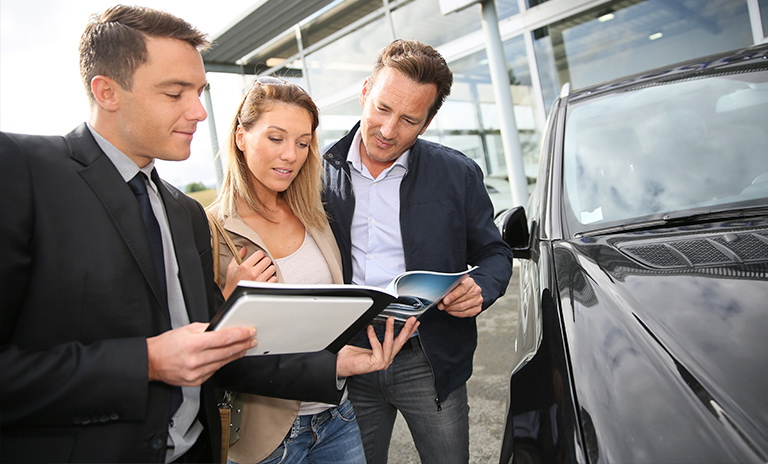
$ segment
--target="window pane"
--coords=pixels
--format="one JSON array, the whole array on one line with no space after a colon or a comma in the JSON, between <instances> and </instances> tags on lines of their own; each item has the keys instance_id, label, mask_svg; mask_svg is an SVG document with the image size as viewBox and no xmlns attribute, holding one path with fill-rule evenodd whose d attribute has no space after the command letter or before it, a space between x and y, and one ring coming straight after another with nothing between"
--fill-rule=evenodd
<instances>
[{"instance_id":1,"label":"window pane","mask_svg":"<svg viewBox=\"0 0 768 464\"><path fill-rule=\"evenodd\" d=\"M301 25L301 34L305 50L319 41L333 34L363 17L382 7L382 0L358 0L354 2L342 2L324 11ZM249 63L255 66L256 74L261 73L267 69L281 65L285 60L298 54L298 47L295 31L291 28L262 49L254 56L249 59Z\"/></svg>"},{"instance_id":2,"label":"window pane","mask_svg":"<svg viewBox=\"0 0 768 464\"><path fill-rule=\"evenodd\" d=\"M558 76L555 64L556 63L553 46L548 27L543 27L532 32L534 43L534 50L536 57L544 102L546 110L549 111L552 104L557 97L562 84L558 81Z\"/></svg>"},{"instance_id":3,"label":"window pane","mask_svg":"<svg viewBox=\"0 0 768 464\"><path fill-rule=\"evenodd\" d=\"M288 63L282 68L273 73L273 77L278 77L298 85L303 88L306 88L307 84L305 78L305 74L303 68L303 64L299 58Z\"/></svg>"},{"instance_id":4,"label":"window pane","mask_svg":"<svg viewBox=\"0 0 768 464\"><path fill-rule=\"evenodd\" d=\"M751 45L752 43L746 0L686 0L674 2L646 0L613 2L551 25L535 32L539 65L543 76L554 80L555 85L543 81L548 100L553 99L552 90L570 81L572 90L688 59ZM554 67L554 75L548 74Z\"/></svg>"},{"instance_id":5,"label":"window pane","mask_svg":"<svg viewBox=\"0 0 768 464\"><path fill-rule=\"evenodd\" d=\"M409 3L393 11L392 16L395 32L398 38L409 39L416 39L433 46L438 46L480 29L481 25L480 5L474 5L455 13L451 13L445 16L441 14L438 0L417 0Z\"/></svg>"},{"instance_id":6,"label":"window pane","mask_svg":"<svg viewBox=\"0 0 768 464\"><path fill-rule=\"evenodd\" d=\"M538 168L539 142L541 131L536 120L537 106L542 104L536 97L533 89L528 58L523 37L519 36L504 42L505 57L509 71L509 75L514 106L515 119L518 130L526 176L530 182L534 182L537 175Z\"/></svg>"},{"instance_id":7,"label":"window pane","mask_svg":"<svg viewBox=\"0 0 768 464\"><path fill-rule=\"evenodd\" d=\"M490 81L486 57L486 53L481 51L449 64L454 76L454 82L451 93L425 134L425 138L433 140L459 150L476 161L487 175L493 167L488 162L485 138L487 134L482 127L482 117L480 105L483 100L493 102L493 96L488 91Z\"/></svg>"},{"instance_id":8,"label":"window pane","mask_svg":"<svg viewBox=\"0 0 768 464\"><path fill-rule=\"evenodd\" d=\"M759 6L761 14L763 34L761 35L765 38L768 34L768 0L759 0Z\"/></svg>"},{"instance_id":9,"label":"window pane","mask_svg":"<svg viewBox=\"0 0 768 464\"><path fill-rule=\"evenodd\" d=\"M477 130L477 120L475 108L472 101L459 101L451 100L444 103L438 114L439 120L440 130L445 131ZM462 85L460 82L458 85Z\"/></svg>"},{"instance_id":10,"label":"window pane","mask_svg":"<svg viewBox=\"0 0 768 464\"><path fill-rule=\"evenodd\" d=\"M370 73L376 54L390 42L389 29L386 27L383 16L375 21L337 40L315 52L307 56L308 72L313 99L320 100L342 89L353 87L359 89L365 79Z\"/></svg>"},{"instance_id":11,"label":"window pane","mask_svg":"<svg viewBox=\"0 0 768 464\"><path fill-rule=\"evenodd\" d=\"M344 136L360 119L362 110L357 97L330 108L320 108L321 115L318 130L318 140L321 150Z\"/></svg>"},{"instance_id":12,"label":"window pane","mask_svg":"<svg viewBox=\"0 0 768 464\"><path fill-rule=\"evenodd\" d=\"M249 58L249 66L254 65L255 73L259 74L270 68L281 65L289 58L298 54L298 45L295 33L291 30L278 37L272 42L262 49L256 54Z\"/></svg>"},{"instance_id":13,"label":"window pane","mask_svg":"<svg viewBox=\"0 0 768 464\"><path fill-rule=\"evenodd\" d=\"M382 0L359 0L352 2L342 2L325 11L301 26L302 32L303 45L306 48L350 25L378 9L382 8L383 4Z\"/></svg>"},{"instance_id":14,"label":"window pane","mask_svg":"<svg viewBox=\"0 0 768 464\"><path fill-rule=\"evenodd\" d=\"M498 18L501 20L513 15L519 13L518 0L496 0L495 4L496 4Z\"/></svg>"},{"instance_id":15,"label":"window pane","mask_svg":"<svg viewBox=\"0 0 768 464\"><path fill-rule=\"evenodd\" d=\"M488 177L494 177L506 181L507 169L501 138L501 127L498 110L491 80L486 51L480 51L449 64L454 74L454 85L450 96L425 135L436 138L447 145L445 136L469 135L478 143L476 160ZM540 130L537 126L535 106L541 103L534 97L523 37L517 37L505 42L504 47L511 85L515 120L518 131L526 174L531 181L536 177L538 158Z\"/></svg>"},{"instance_id":16,"label":"window pane","mask_svg":"<svg viewBox=\"0 0 768 464\"><path fill-rule=\"evenodd\" d=\"M480 137L473 135L444 135L439 137L431 136L423 136L424 139L443 144L444 145L460 151L470 158L474 160L481 166L485 164L483 160L484 154Z\"/></svg>"}]
</instances>

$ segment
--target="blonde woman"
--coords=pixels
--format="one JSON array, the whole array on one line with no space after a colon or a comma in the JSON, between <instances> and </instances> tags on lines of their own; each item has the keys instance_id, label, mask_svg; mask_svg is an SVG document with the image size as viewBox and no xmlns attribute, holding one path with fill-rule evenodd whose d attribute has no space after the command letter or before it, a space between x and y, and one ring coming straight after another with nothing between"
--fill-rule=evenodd
<instances>
[{"instance_id":1,"label":"blonde woman","mask_svg":"<svg viewBox=\"0 0 768 464\"><path fill-rule=\"evenodd\" d=\"M209 209L221 223L240 253L242 264L238 264L221 236L219 263L222 291L228 298L240 279L309 284L343 283L340 255L321 203L321 163L317 141L318 110L308 94L298 86L281 79L269 77L257 79L243 100L232 123L227 152L225 179L218 197ZM388 337L381 345L369 328L369 338L373 344L372 351L350 346L341 349L333 364L327 359L330 353L281 356L290 362L302 357L308 368L302 379L275 379L275 384L300 382L309 384L304 393L289 399L281 399L279 387L268 396L246 395L239 440L229 448L229 460L234 463L365 463L365 457L353 409L347 397L343 379L348 376L384 369L416 328L417 322L412 319L395 339L391 320ZM247 376L237 375L238 365L259 360L244 358L219 372L220 385L248 392ZM327 386L329 377L339 380L333 392ZM306 375L317 375L317 382L307 381ZM260 375L254 364L253 375Z\"/></svg>"}]
</instances>

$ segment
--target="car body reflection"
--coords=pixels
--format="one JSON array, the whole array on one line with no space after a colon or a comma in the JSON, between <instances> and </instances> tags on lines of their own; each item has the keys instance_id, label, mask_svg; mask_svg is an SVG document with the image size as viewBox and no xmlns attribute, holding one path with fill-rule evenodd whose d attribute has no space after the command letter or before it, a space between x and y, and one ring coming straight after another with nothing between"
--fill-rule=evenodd
<instances>
[{"instance_id":1,"label":"car body reflection","mask_svg":"<svg viewBox=\"0 0 768 464\"><path fill-rule=\"evenodd\" d=\"M538 183L527 208L512 209L496 220L521 263L521 303L507 418L500 462L768 462L768 397L763 392L768 380L768 154L768 46L764 45L680 65L561 96L552 108L542 152Z\"/></svg>"}]
</instances>

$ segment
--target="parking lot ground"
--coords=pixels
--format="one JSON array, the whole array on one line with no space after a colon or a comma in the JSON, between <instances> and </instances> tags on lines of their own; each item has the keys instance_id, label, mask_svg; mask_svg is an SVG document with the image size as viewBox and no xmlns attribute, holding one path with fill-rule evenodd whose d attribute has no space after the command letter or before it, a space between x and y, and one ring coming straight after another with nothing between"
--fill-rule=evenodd
<instances>
[{"instance_id":1,"label":"parking lot ground","mask_svg":"<svg viewBox=\"0 0 768 464\"><path fill-rule=\"evenodd\" d=\"M473 375L468 382L468 399L470 407L470 463L477 464L498 463L506 411L509 380L509 375L514 361L511 356L513 347L513 338L516 329L519 299L519 268L516 264L512 278L504 296L498 300L477 318L478 332L478 347L475 354ZM407 425L400 414L398 414L389 451L389 464L419 464L420 460L411 438Z\"/></svg>"}]
</instances>

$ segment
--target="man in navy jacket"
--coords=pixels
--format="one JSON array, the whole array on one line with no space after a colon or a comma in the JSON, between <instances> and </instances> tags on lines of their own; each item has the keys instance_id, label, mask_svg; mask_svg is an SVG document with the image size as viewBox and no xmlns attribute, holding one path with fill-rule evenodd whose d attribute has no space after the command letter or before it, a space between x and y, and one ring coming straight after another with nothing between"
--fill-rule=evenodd
<instances>
[{"instance_id":1,"label":"man in navy jacket","mask_svg":"<svg viewBox=\"0 0 768 464\"><path fill-rule=\"evenodd\" d=\"M475 162L454 149L419 139L451 90L452 74L442 57L433 48L416 41L395 41L380 53L359 97L363 110L361 121L343 138L331 146L324 155L325 183L324 200L343 259L345 283L385 286L395 275L408 270L427 270L453 273L466 270L468 265L479 266L458 288L421 316L418 334L397 356L388 370L349 378L349 391L362 433L368 463L386 463L393 424L398 409L406 419L423 463L467 463L469 458L468 412L466 383L472 372L472 361L477 342L476 316L503 294L511 276L512 255L493 224L493 208L484 186L482 172Z\"/></svg>"}]
</instances>

